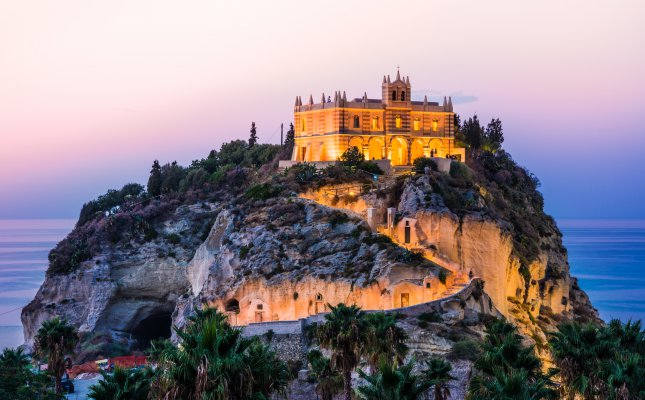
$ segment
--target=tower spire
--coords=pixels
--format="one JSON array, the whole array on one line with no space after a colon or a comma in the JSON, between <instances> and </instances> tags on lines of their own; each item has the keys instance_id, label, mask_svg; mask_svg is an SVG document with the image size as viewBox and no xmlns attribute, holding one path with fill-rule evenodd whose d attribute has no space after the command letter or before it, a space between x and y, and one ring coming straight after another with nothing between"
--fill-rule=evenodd
<instances>
[{"instance_id":1,"label":"tower spire","mask_svg":"<svg viewBox=\"0 0 645 400\"><path fill-rule=\"evenodd\" d=\"M453 110L453 106L451 96L449 96L448 99L448 111L452 112Z\"/></svg>"},{"instance_id":2,"label":"tower spire","mask_svg":"<svg viewBox=\"0 0 645 400\"><path fill-rule=\"evenodd\" d=\"M397 74L396 78L397 82L399 80L401 80L400 75L399 67L397 65Z\"/></svg>"}]
</instances>

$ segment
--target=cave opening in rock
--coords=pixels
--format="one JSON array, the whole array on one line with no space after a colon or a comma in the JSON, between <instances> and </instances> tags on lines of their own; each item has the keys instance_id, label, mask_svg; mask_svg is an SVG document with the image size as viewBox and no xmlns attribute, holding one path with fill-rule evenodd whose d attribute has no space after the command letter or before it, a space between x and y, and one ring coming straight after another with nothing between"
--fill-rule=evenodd
<instances>
[{"instance_id":1,"label":"cave opening in rock","mask_svg":"<svg viewBox=\"0 0 645 400\"><path fill-rule=\"evenodd\" d=\"M152 340L163 338L170 338L171 336L172 317L170 312L162 312L153 314L142 320L132 332L132 338L136 340L136 347L141 350L145 350L149 347Z\"/></svg>"}]
</instances>

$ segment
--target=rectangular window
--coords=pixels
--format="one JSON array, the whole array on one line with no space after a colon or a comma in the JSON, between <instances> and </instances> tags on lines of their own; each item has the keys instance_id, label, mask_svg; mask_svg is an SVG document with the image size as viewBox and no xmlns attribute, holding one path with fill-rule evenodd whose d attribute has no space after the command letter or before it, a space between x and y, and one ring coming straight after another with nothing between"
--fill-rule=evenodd
<instances>
[{"instance_id":1,"label":"rectangular window","mask_svg":"<svg viewBox=\"0 0 645 400\"><path fill-rule=\"evenodd\" d=\"M416 131L420 130L420 122L419 118L415 118L414 123L414 130Z\"/></svg>"},{"instance_id":2,"label":"rectangular window","mask_svg":"<svg viewBox=\"0 0 645 400\"><path fill-rule=\"evenodd\" d=\"M401 307L407 307L410 305L409 302L409 293L402 293L401 296Z\"/></svg>"},{"instance_id":3,"label":"rectangular window","mask_svg":"<svg viewBox=\"0 0 645 400\"><path fill-rule=\"evenodd\" d=\"M402 119L400 115L397 115L395 119L395 127L397 128L401 128L402 126Z\"/></svg>"},{"instance_id":4,"label":"rectangular window","mask_svg":"<svg viewBox=\"0 0 645 400\"><path fill-rule=\"evenodd\" d=\"M373 117L372 120L372 129L375 130L379 129L379 118L377 117Z\"/></svg>"},{"instance_id":5,"label":"rectangular window","mask_svg":"<svg viewBox=\"0 0 645 400\"><path fill-rule=\"evenodd\" d=\"M436 119L435 118L432 122L432 129L434 132L438 131L438 120Z\"/></svg>"}]
</instances>

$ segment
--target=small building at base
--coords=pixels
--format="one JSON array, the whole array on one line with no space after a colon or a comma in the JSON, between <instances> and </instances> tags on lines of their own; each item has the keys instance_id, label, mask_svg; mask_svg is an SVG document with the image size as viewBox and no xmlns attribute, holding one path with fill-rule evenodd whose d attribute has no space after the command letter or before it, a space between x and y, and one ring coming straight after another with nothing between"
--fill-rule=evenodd
<instances>
[{"instance_id":1,"label":"small building at base","mask_svg":"<svg viewBox=\"0 0 645 400\"><path fill-rule=\"evenodd\" d=\"M356 147L362 152L366 160L389 160L392 166L410 166L416 158L423 157L450 158L461 161L465 161L465 148L455 147L454 136L454 116L452 99L444 97L443 104L428 101L426 96L423 101L412 101L411 96L411 86L409 77L402 78L397 71L396 79L391 80L389 76L383 76L381 99L369 99L365 93L362 97L348 101L345 92L336 91L333 96L325 97L324 92L319 103L314 103L312 95L304 105L301 97L296 97L294 112L294 122L295 136L291 162L325 162L336 161L349 148Z\"/></svg>"}]
</instances>

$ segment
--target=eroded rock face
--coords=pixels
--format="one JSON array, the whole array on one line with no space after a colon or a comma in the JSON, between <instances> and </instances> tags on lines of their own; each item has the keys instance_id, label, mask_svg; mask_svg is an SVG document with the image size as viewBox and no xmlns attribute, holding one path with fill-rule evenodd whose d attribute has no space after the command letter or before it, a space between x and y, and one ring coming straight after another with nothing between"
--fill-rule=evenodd
<instances>
[{"instance_id":1,"label":"eroded rock face","mask_svg":"<svg viewBox=\"0 0 645 400\"><path fill-rule=\"evenodd\" d=\"M346 203L323 200L322 191L308 194L307 199L275 198L264 200L232 200L218 204L181 206L162 224L160 237L149 242L115 246L105 243L100 254L70 274L48 276L34 299L23 311L22 318L26 342L30 344L42 322L55 316L62 316L79 328L80 333L104 333L114 338L129 339L152 319L171 315L173 325L182 326L195 307L214 306L224 310L237 304L236 323L245 324L252 322L295 319L325 311L327 303L354 303L373 310L403 307L440 298L456 278L456 271L467 277L471 273L485 280L484 290L501 313L526 325L525 333L543 335L542 317L560 316L571 317L580 313L595 314L586 296L569 275L568 264L557 234L545 243L539 257L530 264L528 285L520 271L506 223L475 212L460 217L450 212L434 194L428 194L426 176L405 183L397 208L398 219L413 218L415 245L451 270L439 280L440 266L402 260L402 249L386 241L375 241L364 219L367 206L377 208L383 214L387 199L374 193ZM449 324L466 318L462 304L445 304L444 323ZM191 226L202 217L214 221L204 237ZM348 207L351 213L345 213L317 203L317 201L339 208ZM164 239L173 233L179 235L182 241L175 243ZM185 243L194 242L202 243L192 248Z\"/></svg>"},{"instance_id":2,"label":"eroded rock face","mask_svg":"<svg viewBox=\"0 0 645 400\"><path fill-rule=\"evenodd\" d=\"M104 333L116 337L130 337L144 319L159 314L169 314L173 311L178 298L189 291L189 282L185 269L193 254L180 244L172 244L161 238L152 242L124 247L117 247L105 244L101 254L81 264L77 270L69 274L47 276L33 300L23 309L21 317L24 329L25 343L30 346L38 329L43 321L59 316L76 326L81 334ZM200 208L181 207L163 226L161 236L184 231L187 220L204 211Z\"/></svg>"}]
</instances>

